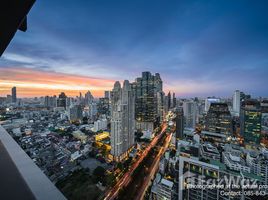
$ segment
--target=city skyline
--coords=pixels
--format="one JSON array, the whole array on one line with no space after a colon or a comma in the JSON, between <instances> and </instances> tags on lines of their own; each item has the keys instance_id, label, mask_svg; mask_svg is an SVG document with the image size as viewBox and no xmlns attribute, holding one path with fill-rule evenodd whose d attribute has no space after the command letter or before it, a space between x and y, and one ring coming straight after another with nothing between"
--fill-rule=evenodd
<instances>
[{"instance_id":1,"label":"city skyline","mask_svg":"<svg viewBox=\"0 0 268 200\"><path fill-rule=\"evenodd\" d=\"M267 70L268 41L267 36L267 22L266 1L262 4L248 1L223 1L211 2L183 1L164 4L159 1L138 1L96 2L92 1L80 3L69 1L62 3L37 1L29 14L27 35L18 32L0 60L0 96L7 95L12 86L18 87L18 96L34 97L42 94L51 95L64 91L73 97L80 91L91 90L95 96L101 96L104 90L111 89L115 81L131 80L143 71L151 71L160 73L163 79L165 92L174 91L178 97L211 96L228 96L236 89L250 93L254 96L268 96L265 85Z\"/></svg>"},{"instance_id":2,"label":"city skyline","mask_svg":"<svg viewBox=\"0 0 268 200\"><path fill-rule=\"evenodd\" d=\"M96 86L92 87L88 83L81 85L76 85L81 83L80 82L66 81L56 81L56 86L50 85L46 88L43 87L47 84L41 82L36 84L32 87L31 83L18 83L13 85L13 81L12 83L1 83L5 86L9 84L12 84L11 86L3 87L0 88L0 97L12 96L12 88L18 88L18 92L17 98L36 98L50 96L58 96L61 92L65 93L69 97L79 97L79 95L85 96L87 92L91 92L95 98L101 98L105 96L105 92L109 91L110 93L112 90L114 88L107 85L118 81L122 84L125 80L115 81L94 78L90 80L95 80L97 84L100 82L105 84L105 86L97 86L103 89L100 90L96 89ZM163 88L163 90L167 96L171 92L173 93L173 97L181 99L194 98L199 98L203 99L210 98L232 98L232 93L240 90L238 89L230 90L229 94L223 95L210 94L192 95L180 95L181 93L178 96L174 91ZM74 78L74 80L86 80L91 78L86 77L68 76ZM253 94L249 95L253 98L266 98L266 96L257 96ZM61 74L53 74L57 77ZM246 89L244 92L248 93ZM164 81L162 85L165 85ZM31 86L28 89L27 86Z\"/></svg>"},{"instance_id":3,"label":"city skyline","mask_svg":"<svg viewBox=\"0 0 268 200\"><path fill-rule=\"evenodd\" d=\"M145 0L108 0L90 1L82 0L72 1L5 0L0 9L0 14L4 20L0 20L0 147L1 199L72 200L82 199L101 200L241 200L268 199L268 91L266 86L268 70L268 1L236 0L201 0Z\"/></svg>"}]
</instances>

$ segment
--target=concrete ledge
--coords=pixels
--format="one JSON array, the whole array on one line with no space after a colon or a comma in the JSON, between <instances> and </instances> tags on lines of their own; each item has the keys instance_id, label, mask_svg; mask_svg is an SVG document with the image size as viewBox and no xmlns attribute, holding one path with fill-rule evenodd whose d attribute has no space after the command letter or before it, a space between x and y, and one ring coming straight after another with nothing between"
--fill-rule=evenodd
<instances>
[{"instance_id":1,"label":"concrete ledge","mask_svg":"<svg viewBox=\"0 0 268 200\"><path fill-rule=\"evenodd\" d=\"M67 200L63 195L40 169L16 142L6 131L1 125L0 127L0 140L2 144L21 176L32 193L35 199L40 200ZM21 187L20 186L11 186L16 193L16 187ZM26 198L21 197L22 200Z\"/></svg>"}]
</instances>

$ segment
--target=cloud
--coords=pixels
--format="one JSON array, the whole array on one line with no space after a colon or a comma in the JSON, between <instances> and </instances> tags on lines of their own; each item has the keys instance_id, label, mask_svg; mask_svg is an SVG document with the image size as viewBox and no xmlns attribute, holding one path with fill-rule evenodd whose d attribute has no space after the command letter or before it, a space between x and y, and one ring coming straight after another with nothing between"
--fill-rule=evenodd
<instances>
[{"instance_id":1,"label":"cloud","mask_svg":"<svg viewBox=\"0 0 268 200\"><path fill-rule=\"evenodd\" d=\"M84 92L90 90L94 95L98 96L102 96L104 90L109 90L113 87L114 80L111 80L98 78L82 76L72 75L61 73L48 72L44 71L40 71L32 69L22 68L8 67L10 68L0 68L0 87L2 90L0 93L5 94L11 87L16 86L18 87L19 95L24 96L37 94L40 96L56 94L55 92L65 91L71 95L80 92Z\"/></svg>"},{"instance_id":2,"label":"cloud","mask_svg":"<svg viewBox=\"0 0 268 200\"><path fill-rule=\"evenodd\" d=\"M187 93L187 95L205 95L210 92L220 95L231 95L232 91L236 89L248 90L258 95L268 95L265 87L268 61L268 45L267 2L257 3L250 1L240 1L236 2L230 1L205 2L193 1L171 1L167 3L160 1L117 1L113 2L107 1L68 1L60 2L41 1L37 2L31 11L28 18L29 27L26 33L18 32L0 62L0 69L5 68L31 69L33 71L41 71L50 75L63 73L70 76L89 77L100 77L106 80L117 80L128 79L132 81L143 71L159 72L163 78L167 90L172 89L179 93Z\"/></svg>"}]
</instances>

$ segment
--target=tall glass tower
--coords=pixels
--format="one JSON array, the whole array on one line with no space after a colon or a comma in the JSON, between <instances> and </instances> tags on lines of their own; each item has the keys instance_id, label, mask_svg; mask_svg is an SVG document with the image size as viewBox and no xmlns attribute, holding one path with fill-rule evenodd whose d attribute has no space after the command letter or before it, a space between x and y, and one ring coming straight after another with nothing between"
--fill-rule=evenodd
<instances>
[{"instance_id":1,"label":"tall glass tower","mask_svg":"<svg viewBox=\"0 0 268 200\"><path fill-rule=\"evenodd\" d=\"M153 75L149 72L142 72L142 77L138 77L133 84L133 87L135 91L136 96L135 103L135 119L136 119L138 123L151 124L151 128L158 119L158 116L160 119L161 112L158 112L162 109L163 111L163 99L162 95L163 91L162 90L163 84L159 72L154 75Z\"/></svg>"},{"instance_id":2,"label":"tall glass tower","mask_svg":"<svg viewBox=\"0 0 268 200\"><path fill-rule=\"evenodd\" d=\"M244 140L246 143L259 144L260 144L261 136L261 125L262 115L260 107L260 103L256 100L250 99L243 102L242 102L240 118L240 127L241 135L244 136Z\"/></svg>"}]
</instances>

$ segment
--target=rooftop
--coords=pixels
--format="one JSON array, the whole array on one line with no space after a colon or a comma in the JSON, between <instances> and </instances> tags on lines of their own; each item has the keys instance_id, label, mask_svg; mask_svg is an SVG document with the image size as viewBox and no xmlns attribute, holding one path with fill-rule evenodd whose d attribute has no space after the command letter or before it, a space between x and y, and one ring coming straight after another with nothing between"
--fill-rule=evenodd
<instances>
[{"instance_id":1,"label":"rooftop","mask_svg":"<svg viewBox=\"0 0 268 200\"><path fill-rule=\"evenodd\" d=\"M170 181L166 179L162 178L161 183L162 184L167 186L171 188L173 187L173 182Z\"/></svg>"},{"instance_id":2,"label":"rooftop","mask_svg":"<svg viewBox=\"0 0 268 200\"><path fill-rule=\"evenodd\" d=\"M226 164L221 163L220 161L214 160L213 161L212 159L208 162L213 165L218 166L221 171L224 171L228 173L232 174L236 176L240 176L242 175L238 172L232 170L228 170L225 165ZM260 181L261 179L261 177L253 174L251 173L243 172L244 177L252 179L255 179Z\"/></svg>"},{"instance_id":3,"label":"rooftop","mask_svg":"<svg viewBox=\"0 0 268 200\"><path fill-rule=\"evenodd\" d=\"M219 154L219 153L218 149L211 144L210 143L206 143L201 146L201 147L204 151L204 152L212 154Z\"/></svg>"}]
</instances>

